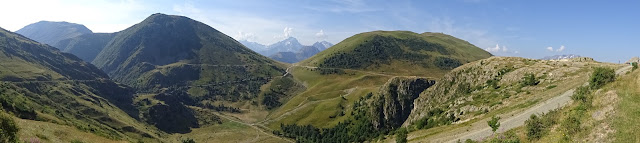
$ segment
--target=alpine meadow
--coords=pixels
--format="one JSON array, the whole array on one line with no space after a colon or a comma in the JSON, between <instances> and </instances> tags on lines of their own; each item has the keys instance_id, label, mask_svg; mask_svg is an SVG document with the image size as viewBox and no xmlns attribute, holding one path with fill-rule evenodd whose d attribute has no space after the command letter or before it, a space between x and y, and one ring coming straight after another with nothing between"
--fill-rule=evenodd
<instances>
[{"instance_id":1,"label":"alpine meadow","mask_svg":"<svg viewBox=\"0 0 640 143\"><path fill-rule=\"evenodd\" d=\"M422 1L414 0L384 1L345 0L219 1L167 1L129 0L125 1L27 0L23 1L2 1L0 28L0 143L239 143L351 143L356 142L379 143L464 143L640 142L640 96L639 45L635 41L640 38L638 1L508 1L486 0Z\"/></svg>"}]
</instances>

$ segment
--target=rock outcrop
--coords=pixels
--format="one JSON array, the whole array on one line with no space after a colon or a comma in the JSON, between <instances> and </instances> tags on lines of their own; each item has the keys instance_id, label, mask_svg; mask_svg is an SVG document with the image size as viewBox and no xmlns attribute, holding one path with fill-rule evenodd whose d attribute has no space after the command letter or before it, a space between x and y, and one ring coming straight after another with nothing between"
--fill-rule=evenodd
<instances>
[{"instance_id":1,"label":"rock outcrop","mask_svg":"<svg viewBox=\"0 0 640 143\"><path fill-rule=\"evenodd\" d=\"M414 100L419 96L421 92L435 84L435 81L430 79L415 77L394 77L382 86L374 97L370 109L371 115L378 116L372 119L372 122L377 129L385 128L386 129L393 129L399 127L409 116L414 105Z\"/></svg>"}]
</instances>

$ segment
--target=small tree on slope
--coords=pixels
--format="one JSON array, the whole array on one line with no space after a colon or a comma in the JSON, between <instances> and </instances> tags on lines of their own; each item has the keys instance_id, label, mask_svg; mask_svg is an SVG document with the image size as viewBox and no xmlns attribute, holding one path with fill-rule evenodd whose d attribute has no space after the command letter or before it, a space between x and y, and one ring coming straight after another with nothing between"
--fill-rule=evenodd
<instances>
[{"instance_id":1,"label":"small tree on slope","mask_svg":"<svg viewBox=\"0 0 640 143\"><path fill-rule=\"evenodd\" d=\"M488 125L489 126L491 127L493 132L495 133L498 128L499 128L500 124L499 119L500 121L500 117L494 116L490 119L492 120L487 121Z\"/></svg>"}]
</instances>

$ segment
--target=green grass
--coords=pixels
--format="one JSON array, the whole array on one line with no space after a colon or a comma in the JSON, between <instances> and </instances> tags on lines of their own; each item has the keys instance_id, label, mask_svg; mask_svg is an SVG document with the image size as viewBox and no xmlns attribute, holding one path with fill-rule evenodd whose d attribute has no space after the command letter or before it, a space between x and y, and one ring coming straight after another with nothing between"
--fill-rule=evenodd
<instances>
[{"instance_id":1,"label":"green grass","mask_svg":"<svg viewBox=\"0 0 640 143\"><path fill-rule=\"evenodd\" d=\"M454 68L462 64L492 56L491 54L464 41L445 34L431 33L426 33L420 34L407 31L374 31L355 35L346 39L332 47L319 53L308 59L300 62L301 65L324 67L356 69L379 72L389 73L397 75L411 75L429 77L440 77L449 70Z\"/></svg>"},{"instance_id":2,"label":"green grass","mask_svg":"<svg viewBox=\"0 0 640 143\"><path fill-rule=\"evenodd\" d=\"M179 141L182 139L188 138L192 139L197 142L218 142L223 143L246 142L256 142L277 143L284 142L283 140L273 137L258 131L252 127L235 122L230 121L226 120L221 124L210 125L195 129L191 132L186 134L173 134L169 136L167 140L171 142Z\"/></svg>"},{"instance_id":3,"label":"green grass","mask_svg":"<svg viewBox=\"0 0 640 143\"><path fill-rule=\"evenodd\" d=\"M295 110L292 115L286 116L280 120L271 123L267 126L273 129L278 129L281 123L290 124L294 123L302 125L310 124L319 127L330 127L335 125L339 122L344 120L349 117L348 110L350 105L360 97L370 92L377 92L379 86L383 85L390 77L374 75L369 75L365 73L356 71L345 71L345 74L335 75L336 74L326 75L319 74L319 71L315 71L302 67L295 67L292 72L295 78L306 85L307 90L293 97L280 107L275 110L269 115L269 119L274 119L290 111ZM344 107L346 116L340 116L333 118L328 118L342 111L340 106ZM350 90L354 90L349 94L345 92ZM346 100L342 100L341 96L345 96Z\"/></svg>"},{"instance_id":4,"label":"green grass","mask_svg":"<svg viewBox=\"0 0 640 143\"><path fill-rule=\"evenodd\" d=\"M588 81L592 65L578 65L571 70L567 71L563 70L562 64L557 64L550 68L546 68L546 64L542 62L533 61L529 64L522 62L517 58L512 61L508 58L490 58L490 59L479 61L485 63L464 65L465 68L453 70L457 76L456 81L470 81L464 79L464 74L481 74L479 75L467 75L475 79L483 74L490 74L489 78L493 78L502 74L489 73L483 72L481 68L489 66L492 71L498 72L503 67L518 67L511 72L506 73L500 81L495 84L501 87L496 89L490 87L484 82L478 81L483 87L477 89L477 84L472 82L469 87L473 88L472 92L458 91L453 92L459 82L441 81L437 82L435 87L442 86L441 88L451 90L447 93L444 90L432 89L427 90L422 96L426 95L433 96L444 96L439 94L452 94L463 97L474 96L473 101L461 104L457 107L463 107L467 105L474 105L477 107L491 107L486 113L482 110L474 112L465 112L466 117L461 118L462 123L455 124L436 127L430 129L416 130L412 130L409 136L409 141L427 141L440 138L444 136L450 136L463 132L468 128L480 127L478 123L482 123L482 127L486 127L486 119L494 115L507 116L514 115L535 105L551 98L562 94L569 90L581 85ZM520 83L524 74L537 71L546 72L554 72L554 76L546 75L539 76L542 73L537 73L537 79L544 80L537 85L521 87ZM606 64L595 63L596 66L601 66L616 67L610 64ZM450 112L458 112L455 106ZM481 73L474 73L477 69ZM518 131L519 136L524 134ZM557 71L564 71L558 74ZM443 103L436 103L435 106ZM444 105L448 105L450 103L444 103ZM510 61L501 61L503 59ZM421 112L424 114L427 110ZM546 88L550 86L554 88ZM428 92L433 90L435 92Z\"/></svg>"},{"instance_id":5,"label":"green grass","mask_svg":"<svg viewBox=\"0 0 640 143\"><path fill-rule=\"evenodd\" d=\"M613 127L616 131L614 135L614 142L640 142L640 134L638 134L637 129L640 129L640 112L637 110L640 109L640 85L638 82L640 79L640 72L636 71L624 76L614 83L610 88L616 90L619 98L619 104L615 108L615 114L613 118Z\"/></svg>"}]
</instances>

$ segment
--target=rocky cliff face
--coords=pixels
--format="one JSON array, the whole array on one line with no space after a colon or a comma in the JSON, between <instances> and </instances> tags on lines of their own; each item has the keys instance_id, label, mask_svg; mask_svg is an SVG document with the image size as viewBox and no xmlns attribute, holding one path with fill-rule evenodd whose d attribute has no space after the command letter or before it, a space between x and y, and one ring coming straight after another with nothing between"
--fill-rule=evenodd
<instances>
[{"instance_id":1,"label":"rocky cliff face","mask_svg":"<svg viewBox=\"0 0 640 143\"><path fill-rule=\"evenodd\" d=\"M370 114L378 117L373 118L372 122L377 129L385 128L390 129L397 128L407 119L410 114L414 104L414 100L418 97L421 92L435 84L435 81L424 78L414 77L394 77L382 86L371 102Z\"/></svg>"}]
</instances>

